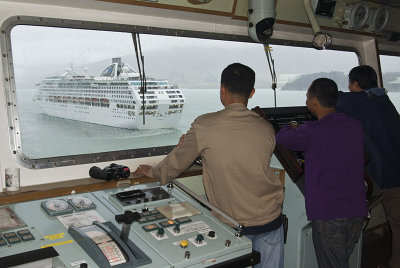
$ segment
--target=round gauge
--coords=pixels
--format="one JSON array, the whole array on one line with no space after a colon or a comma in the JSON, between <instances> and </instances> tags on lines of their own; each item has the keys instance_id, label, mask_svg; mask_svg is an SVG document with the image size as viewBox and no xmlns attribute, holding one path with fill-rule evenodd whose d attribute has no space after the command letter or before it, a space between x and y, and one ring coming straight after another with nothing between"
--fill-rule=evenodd
<instances>
[{"instance_id":1,"label":"round gauge","mask_svg":"<svg viewBox=\"0 0 400 268\"><path fill-rule=\"evenodd\" d=\"M389 21L389 11L387 7L380 7L382 8L375 9L370 17L370 29L371 31L379 33L380 32L385 28Z\"/></svg>"},{"instance_id":2,"label":"round gauge","mask_svg":"<svg viewBox=\"0 0 400 268\"><path fill-rule=\"evenodd\" d=\"M67 210L69 206L67 202L63 200L59 199L55 199L57 200L50 200L46 202L46 208L51 211L62 211Z\"/></svg>"},{"instance_id":3,"label":"round gauge","mask_svg":"<svg viewBox=\"0 0 400 268\"><path fill-rule=\"evenodd\" d=\"M365 2L361 2L356 4L355 4L352 10L350 17L350 23L354 29L360 29L364 27L367 21L369 13L369 9L367 3Z\"/></svg>"},{"instance_id":4,"label":"round gauge","mask_svg":"<svg viewBox=\"0 0 400 268\"><path fill-rule=\"evenodd\" d=\"M77 196L73 198L72 197L71 203L77 208L87 208L91 206L92 205L92 201L88 198L83 196Z\"/></svg>"},{"instance_id":5,"label":"round gauge","mask_svg":"<svg viewBox=\"0 0 400 268\"><path fill-rule=\"evenodd\" d=\"M348 4L346 8L344 16L346 21L348 21L348 27L351 29L356 29L356 30L364 28L367 22L369 14L369 8L367 3L365 2L358 2L360 3L352 4Z\"/></svg>"}]
</instances>

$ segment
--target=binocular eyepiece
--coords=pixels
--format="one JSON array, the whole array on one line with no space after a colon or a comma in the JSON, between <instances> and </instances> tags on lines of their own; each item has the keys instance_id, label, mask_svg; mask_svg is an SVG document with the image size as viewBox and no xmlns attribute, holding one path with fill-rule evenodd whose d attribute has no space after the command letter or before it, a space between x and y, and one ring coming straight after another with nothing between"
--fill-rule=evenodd
<instances>
[{"instance_id":1,"label":"binocular eyepiece","mask_svg":"<svg viewBox=\"0 0 400 268\"><path fill-rule=\"evenodd\" d=\"M91 167L89 171L89 176L96 179L106 180L107 181L118 180L121 178L128 178L130 175L130 169L126 166L120 165L113 163L103 169L102 169L96 166Z\"/></svg>"}]
</instances>

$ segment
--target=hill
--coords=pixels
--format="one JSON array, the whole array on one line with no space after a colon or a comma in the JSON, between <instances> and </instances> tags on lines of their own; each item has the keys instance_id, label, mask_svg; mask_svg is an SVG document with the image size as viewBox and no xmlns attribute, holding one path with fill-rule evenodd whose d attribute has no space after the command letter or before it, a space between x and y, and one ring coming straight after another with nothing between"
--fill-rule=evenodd
<instances>
[{"instance_id":1,"label":"hill","mask_svg":"<svg viewBox=\"0 0 400 268\"><path fill-rule=\"evenodd\" d=\"M312 81L318 78L324 77L329 78L333 80L337 83L339 90L344 91L348 91L348 75L341 72L334 71L336 72L322 72L302 75L296 79L284 85L280 90L295 91L307 91ZM390 72L383 74L383 79L385 88L390 92L400 92L400 76L400 72ZM398 83L393 83L398 79L399 81Z\"/></svg>"}]
</instances>

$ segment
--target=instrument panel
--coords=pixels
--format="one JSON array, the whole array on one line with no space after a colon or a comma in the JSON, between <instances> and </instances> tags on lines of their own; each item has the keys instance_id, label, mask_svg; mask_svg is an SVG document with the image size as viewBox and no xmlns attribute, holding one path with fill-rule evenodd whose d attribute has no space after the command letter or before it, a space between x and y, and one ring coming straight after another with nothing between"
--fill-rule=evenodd
<instances>
[{"instance_id":1,"label":"instrument panel","mask_svg":"<svg viewBox=\"0 0 400 268\"><path fill-rule=\"evenodd\" d=\"M243 236L237 236L236 230L217 220L208 209L174 185L167 187L153 183L80 194L14 204L0 207L0 267L9 267L20 265L32 267L38 263L40 267L210 267L214 265L232 267L232 263L240 263L239 267L251 266L258 259L251 247L251 241Z\"/></svg>"}]
</instances>

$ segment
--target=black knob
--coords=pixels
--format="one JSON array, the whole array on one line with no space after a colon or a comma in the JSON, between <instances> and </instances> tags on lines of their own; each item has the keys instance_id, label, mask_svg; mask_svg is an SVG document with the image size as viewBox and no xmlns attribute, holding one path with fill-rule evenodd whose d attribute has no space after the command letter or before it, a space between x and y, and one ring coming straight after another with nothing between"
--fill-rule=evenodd
<instances>
[{"instance_id":1,"label":"black knob","mask_svg":"<svg viewBox=\"0 0 400 268\"><path fill-rule=\"evenodd\" d=\"M157 232L156 236L159 237L163 237L165 232L163 228L159 227L157 231Z\"/></svg>"},{"instance_id":2,"label":"black knob","mask_svg":"<svg viewBox=\"0 0 400 268\"><path fill-rule=\"evenodd\" d=\"M175 233L180 233L180 224L176 224L173 230Z\"/></svg>"},{"instance_id":3,"label":"black knob","mask_svg":"<svg viewBox=\"0 0 400 268\"><path fill-rule=\"evenodd\" d=\"M88 268L88 264L86 263L81 263L79 267L82 268Z\"/></svg>"},{"instance_id":4,"label":"black knob","mask_svg":"<svg viewBox=\"0 0 400 268\"><path fill-rule=\"evenodd\" d=\"M212 238L215 237L215 232L213 231L209 231L208 236Z\"/></svg>"},{"instance_id":5,"label":"black knob","mask_svg":"<svg viewBox=\"0 0 400 268\"><path fill-rule=\"evenodd\" d=\"M125 210L124 214L117 215L115 216L115 220L119 223L132 224L133 221L136 221L140 219L141 217L139 213L138 212L126 211Z\"/></svg>"}]
</instances>

